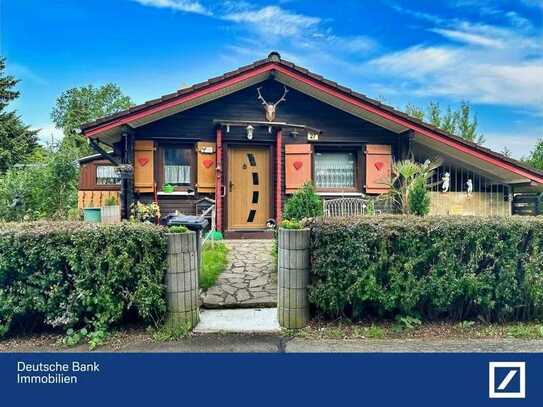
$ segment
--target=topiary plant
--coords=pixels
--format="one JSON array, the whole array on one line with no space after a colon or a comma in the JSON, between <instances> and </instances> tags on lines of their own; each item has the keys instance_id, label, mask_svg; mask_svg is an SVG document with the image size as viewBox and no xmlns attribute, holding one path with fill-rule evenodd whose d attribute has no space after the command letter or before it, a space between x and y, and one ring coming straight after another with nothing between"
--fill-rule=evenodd
<instances>
[{"instance_id":1,"label":"topiary plant","mask_svg":"<svg viewBox=\"0 0 543 407\"><path fill-rule=\"evenodd\" d=\"M427 215L430 211L430 196L427 187L426 176L418 176L414 181L409 192L408 199L409 208L409 212L414 215L423 216Z\"/></svg>"},{"instance_id":2,"label":"topiary plant","mask_svg":"<svg viewBox=\"0 0 543 407\"><path fill-rule=\"evenodd\" d=\"M187 227L183 225L175 225L167 227L167 233L185 233L189 231Z\"/></svg>"},{"instance_id":3,"label":"topiary plant","mask_svg":"<svg viewBox=\"0 0 543 407\"><path fill-rule=\"evenodd\" d=\"M323 215L323 207L322 200L316 193L313 184L309 182L296 192L286 201L283 216L286 219L299 221L305 218L311 218Z\"/></svg>"}]
</instances>

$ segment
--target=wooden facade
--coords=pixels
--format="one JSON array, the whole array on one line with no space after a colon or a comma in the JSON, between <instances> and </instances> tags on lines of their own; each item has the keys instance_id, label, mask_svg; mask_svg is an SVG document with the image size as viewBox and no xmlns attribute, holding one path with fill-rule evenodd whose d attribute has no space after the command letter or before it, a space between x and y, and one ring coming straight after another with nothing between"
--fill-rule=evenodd
<instances>
[{"instance_id":1,"label":"wooden facade","mask_svg":"<svg viewBox=\"0 0 543 407\"><path fill-rule=\"evenodd\" d=\"M110 185L112 191L122 189L121 200L125 205L131 200L158 201L163 215L176 211L187 214L196 214L195 202L204 197L216 199L218 229L232 233L264 231L269 220L279 221L285 199L307 181L315 182L318 193L325 197L375 195L388 191L392 161L411 157L422 158L434 154L446 157L449 163L486 174L490 172L500 185L510 185L514 181L528 187L543 184L543 174L534 173L507 160L499 161L499 157L475 146L455 146L463 143L452 136L441 146L436 140L445 137L440 131L426 127L419 129L421 124L394 112L347 89L283 62L277 54L272 53L268 59L162 99L88 125L82 129L87 136L109 143L123 163L133 165L133 177L117 185ZM101 159L82 164L81 191L108 189L104 184L99 189L96 180L96 166L105 161ZM274 111L273 121L264 110L263 99ZM464 201L460 195L453 199L455 206ZM301 78L294 82L287 69ZM509 204L500 205L500 213L504 213ZM362 109L362 103L369 103L367 110ZM478 196L478 200L484 201L487 197ZM444 211L441 206L434 211Z\"/></svg>"}]
</instances>

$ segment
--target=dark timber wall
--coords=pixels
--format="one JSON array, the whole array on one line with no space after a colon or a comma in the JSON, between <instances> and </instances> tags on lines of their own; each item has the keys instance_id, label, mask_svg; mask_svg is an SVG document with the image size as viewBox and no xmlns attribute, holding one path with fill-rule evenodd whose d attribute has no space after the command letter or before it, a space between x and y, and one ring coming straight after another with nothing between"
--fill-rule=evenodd
<instances>
[{"instance_id":1,"label":"dark timber wall","mask_svg":"<svg viewBox=\"0 0 543 407\"><path fill-rule=\"evenodd\" d=\"M274 103L282 96L284 88L282 84L271 79L228 96L218 99L138 128L135 132L135 139L154 139L159 142L177 140L190 143L201 141L215 141L216 126L212 120L237 121L265 121L264 107L257 97L257 87L262 87L261 92L267 102ZM279 104L275 121L308 126L322 131L318 141L312 144L319 146L328 146L340 149L344 146L359 151L358 175L362 186L365 168L364 149L365 144L392 144L394 155L398 155L401 149L398 135L371 123L319 101L296 90L290 88L285 101ZM252 142L247 140L244 127L231 127L229 132L224 131L224 174L227 174L227 146L241 143L273 146L275 142L275 132L268 133L267 128L257 126ZM195 202L204 196L195 192L194 196L158 196L162 215L177 210L191 215L195 212ZM303 131L296 139L284 131L282 144L309 143ZM275 149L272 149L271 185L273 192L274 176ZM143 194L138 198L143 201L152 201L152 194ZM283 166L283 186L282 199L285 200L285 171ZM275 211L273 200L270 210ZM285 159L283 146L283 164ZM223 220L228 215L224 213Z\"/></svg>"}]
</instances>

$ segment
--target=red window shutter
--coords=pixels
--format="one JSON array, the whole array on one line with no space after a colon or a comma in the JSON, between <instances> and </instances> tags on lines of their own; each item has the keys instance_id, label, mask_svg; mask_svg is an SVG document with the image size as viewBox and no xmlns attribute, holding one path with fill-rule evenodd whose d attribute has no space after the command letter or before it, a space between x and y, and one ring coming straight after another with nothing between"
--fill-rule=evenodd
<instances>
[{"instance_id":1,"label":"red window shutter","mask_svg":"<svg viewBox=\"0 0 543 407\"><path fill-rule=\"evenodd\" d=\"M366 147L366 193L373 194L385 193L389 191L390 187L392 163L392 150L390 145L368 145Z\"/></svg>"},{"instance_id":2,"label":"red window shutter","mask_svg":"<svg viewBox=\"0 0 543 407\"><path fill-rule=\"evenodd\" d=\"M285 169L286 181L285 185L287 193L292 193L301 188L304 184L312 179L312 166L311 155L312 149L310 144L285 144Z\"/></svg>"}]
</instances>

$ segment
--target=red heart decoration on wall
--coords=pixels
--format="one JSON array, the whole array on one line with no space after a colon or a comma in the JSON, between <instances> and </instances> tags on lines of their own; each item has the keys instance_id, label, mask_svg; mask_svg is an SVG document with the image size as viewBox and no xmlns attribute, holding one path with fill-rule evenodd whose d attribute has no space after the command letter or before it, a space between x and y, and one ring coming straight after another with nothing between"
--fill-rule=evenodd
<instances>
[{"instance_id":1,"label":"red heart decoration on wall","mask_svg":"<svg viewBox=\"0 0 543 407\"><path fill-rule=\"evenodd\" d=\"M379 171L381 171L383 168L384 167L384 163L382 162L377 162L374 164L376 169Z\"/></svg>"},{"instance_id":2,"label":"red heart decoration on wall","mask_svg":"<svg viewBox=\"0 0 543 407\"><path fill-rule=\"evenodd\" d=\"M205 168L210 168L212 166L213 162L213 160L209 159L207 159L203 161L203 164Z\"/></svg>"},{"instance_id":3,"label":"red heart decoration on wall","mask_svg":"<svg viewBox=\"0 0 543 407\"><path fill-rule=\"evenodd\" d=\"M140 157L139 159L138 157L138 162L142 167L146 165L149 161L150 160L146 157Z\"/></svg>"},{"instance_id":4,"label":"red heart decoration on wall","mask_svg":"<svg viewBox=\"0 0 543 407\"><path fill-rule=\"evenodd\" d=\"M294 168L297 170L298 170L303 167L303 162L301 161L295 161L293 164Z\"/></svg>"}]
</instances>

